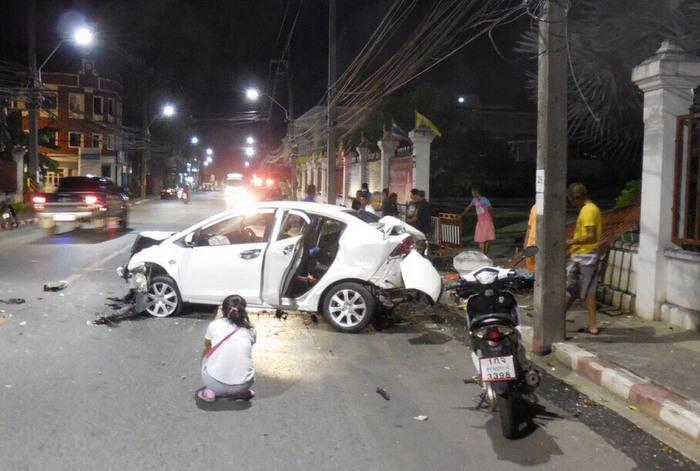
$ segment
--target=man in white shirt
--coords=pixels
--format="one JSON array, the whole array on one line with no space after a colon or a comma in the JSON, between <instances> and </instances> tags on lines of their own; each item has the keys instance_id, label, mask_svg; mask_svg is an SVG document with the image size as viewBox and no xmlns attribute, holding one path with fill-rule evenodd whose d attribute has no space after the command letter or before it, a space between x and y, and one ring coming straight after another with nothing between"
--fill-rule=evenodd
<instances>
[{"instance_id":1,"label":"man in white shirt","mask_svg":"<svg viewBox=\"0 0 700 471\"><path fill-rule=\"evenodd\" d=\"M370 203L363 209L367 212L377 215L378 217L382 217L382 210L383 198L381 192L373 192L370 199Z\"/></svg>"}]
</instances>

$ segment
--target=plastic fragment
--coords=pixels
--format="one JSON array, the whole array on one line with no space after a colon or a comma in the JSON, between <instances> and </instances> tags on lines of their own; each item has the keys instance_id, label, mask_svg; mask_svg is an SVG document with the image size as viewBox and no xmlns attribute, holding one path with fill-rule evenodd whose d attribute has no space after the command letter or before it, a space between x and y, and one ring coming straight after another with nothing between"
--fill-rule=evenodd
<instances>
[{"instance_id":1,"label":"plastic fragment","mask_svg":"<svg viewBox=\"0 0 700 471\"><path fill-rule=\"evenodd\" d=\"M51 282L44 284L43 290L46 291L59 291L64 289L68 287L69 283L65 280L61 280L57 282Z\"/></svg>"},{"instance_id":2,"label":"plastic fragment","mask_svg":"<svg viewBox=\"0 0 700 471\"><path fill-rule=\"evenodd\" d=\"M376 392L378 394L386 400L388 401L390 400L390 396L388 392L382 388L381 387L377 387Z\"/></svg>"},{"instance_id":3,"label":"plastic fragment","mask_svg":"<svg viewBox=\"0 0 700 471\"><path fill-rule=\"evenodd\" d=\"M413 417L415 420L420 421L424 421L428 420L428 416L424 415L420 415Z\"/></svg>"}]
</instances>

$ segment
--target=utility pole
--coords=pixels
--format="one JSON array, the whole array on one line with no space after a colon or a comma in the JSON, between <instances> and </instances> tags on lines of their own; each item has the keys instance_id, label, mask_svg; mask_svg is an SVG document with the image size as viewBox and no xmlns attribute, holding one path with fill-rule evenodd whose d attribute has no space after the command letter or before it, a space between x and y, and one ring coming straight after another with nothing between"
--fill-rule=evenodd
<instances>
[{"instance_id":1,"label":"utility pole","mask_svg":"<svg viewBox=\"0 0 700 471\"><path fill-rule=\"evenodd\" d=\"M149 111L149 86L148 82L149 78L149 74L147 70L144 76L143 87L142 118L142 122L144 130L144 146L141 155L141 170L140 177L141 183L141 198L146 198L147 178L147 167L150 154L150 146Z\"/></svg>"},{"instance_id":2,"label":"utility pole","mask_svg":"<svg viewBox=\"0 0 700 471\"><path fill-rule=\"evenodd\" d=\"M291 156L290 175L290 188L291 194L295 199L296 195L297 186L296 179L296 162L297 154L295 134L294 117L293 90L293 79L291 69L291 47L287 54L286 72L287 74L288 98L288 107L287 111L288 117L288 131Z\"/></svg>"},{"instance_id":3,"label":"utility pole","mask_svg":"<svg viewBox=\"0 0 700 471\"><path fill-rule=\"evenodd\" d=\"M565 271L566 253L565 240L567 153L567 81L568 75L565 38L565 28L566 14L562 0L548 0L544 3L543 17L539 24L538 109L536 194L537 214L537 241L540 251L537 257L536 280L534 296L535 306L535 318L533 342L533 352L544 355L551 350L551 344L565 340L565 292L566 288Z\"/></svg>"},{"instance_id":4,"label":"utility pole","mask_svg":"<svg viewBox=\"0 0 700 471\"><path fill-rule=\"evenodd\" d=\"M30 181L30 189L33 181L36 185L34 189L38 189L40 180L39 175L38 136L38 112L40 95L39 92L39 84L37 68L36 35L36 0L27 0L27 22L28 44L28 60L30 75L31 90L29 94L28 109L29 131L29 145L28 166Z\"/></svg>"},{"instance_id":5,"label":"utility pole","mask_svg":"<svg viewBox=\"0 0 700 471\"><path fill-rule=\"evenodd\" d=\"M328 128L327 157L328 168L327 169L327 203L336 205L336 128L335 88L336 76L336 0L329 0L329 28L328 51L328 91L327 122Z\"/></svg>"}]
</instances>

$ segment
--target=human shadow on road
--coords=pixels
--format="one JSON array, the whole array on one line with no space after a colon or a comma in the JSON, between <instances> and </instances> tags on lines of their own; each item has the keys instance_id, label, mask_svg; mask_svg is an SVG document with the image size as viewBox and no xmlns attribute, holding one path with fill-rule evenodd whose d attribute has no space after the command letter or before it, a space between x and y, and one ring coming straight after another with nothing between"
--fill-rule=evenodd
<instances>
[{"instance_id":1,"label":"human shadow on road","mask_svg":"<svg viewBox=\"0 0 700 471\"><path fill-rule=\"evenodd\" d=\"M207 412L224 411L239 411L248 409L252 406L252 402L256 399L246 401L236 400L224 397L218 398L213 402L208 402L201 399L197 396L198 390L194 394L195 403L199 409Z\"/></svg>"}]
</instances>

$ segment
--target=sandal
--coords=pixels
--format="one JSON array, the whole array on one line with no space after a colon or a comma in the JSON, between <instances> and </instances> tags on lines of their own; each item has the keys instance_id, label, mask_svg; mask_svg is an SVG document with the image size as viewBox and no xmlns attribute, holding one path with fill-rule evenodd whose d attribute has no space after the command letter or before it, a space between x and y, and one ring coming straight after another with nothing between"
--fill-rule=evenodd
<instances>
[{"instance_id":1,"label":"sandal","mask_svg":"<svg viewBox=\"0 0 700 471\"><path fill-rule=\"evenodd\" d=\"M255 396L255 392L252 390L248 390L241 392L231 397L233 398L233 399L238 401L239 400L246 401L251 399Z\"/></svg>"},{"instance_id":2,"label":"sandal","mask_svg":"<svg viewBox=\"0 0 700 471\"><path fill-rule=\"evenodd\" d=\"M202 400L206 402L214 402L216 399L216 394L211 390L207 388L203 388L197 392L197 397Z\"/></svg>"},{"instance_id":3,"label":"sandal","mask_svg":"<svg viewBox=\"0 0 700 471\"><path fill-rule=\"evenodd\" d=\"M592 331L588 328L587 327L583 328L579 328L577 331L577 332L582 333L586 333L590 335L596 336L600 334L600 330L599 328L594 331Z\"/></svg>"}]
</instances>

